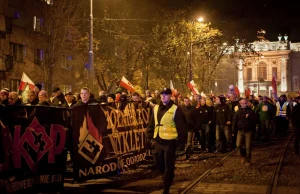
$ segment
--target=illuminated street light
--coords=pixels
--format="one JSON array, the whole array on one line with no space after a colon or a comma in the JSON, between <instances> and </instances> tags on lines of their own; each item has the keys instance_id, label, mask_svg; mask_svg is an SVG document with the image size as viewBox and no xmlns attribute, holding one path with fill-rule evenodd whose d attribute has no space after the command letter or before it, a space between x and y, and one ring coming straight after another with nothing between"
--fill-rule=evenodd
<instances>
[{"instance_id":1,"label":"illuminated street light","mask_svg":"<svg viewBox=\"0 0 300 194\"><path fill-rule=\"evenodd\" d=\"M204 20L204 18L203 17L199 17L197 20L199 21L197 22L203 22Z\"/></svg>"},{"instance_id":2,"label":"illuminated street light","mask_svg":"<svg viewBox=\"0 0 300 194\"><path fill-rule=\"evenodd\" d=\"M192 36L192 32L190 35L190 52L189 50L188 55L190 55L190 63L189 65L190 73L189 77L190 81L193 80L192 73L192 58L193 60L192 55L193 49ZM201 23L202 22L204 21L204 18L202 17L200 17L196 20ZM192 24L194 24L195 20L194 21L193 19Z\"/></svg>"}]
</instances>

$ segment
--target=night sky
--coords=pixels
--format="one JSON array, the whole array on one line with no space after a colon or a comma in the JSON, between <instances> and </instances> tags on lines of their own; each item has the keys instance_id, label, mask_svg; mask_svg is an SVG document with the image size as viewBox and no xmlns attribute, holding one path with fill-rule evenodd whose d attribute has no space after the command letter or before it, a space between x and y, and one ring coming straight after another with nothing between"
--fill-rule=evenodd
<instances>
[{"instance_id":1,"label":"night sky","mask_svg":"<svg viewBox=\"0 0 300 194\"><path fill-rule=\"evenodd\" d=\"M296 5L297 0L287 0L283 1L271 0L137 0L127 0L138 12L141 8L152 7L151 9L156 6L164 8L169 10L186 9L190 8L190 17L197 19L200 15L204 17L206 22L211 22L212 26L221 30L225 34L224 39L230 39L233 37L238 37L241 39L245 39L250 42L256 40L256 34L257 30L262 29L266 30L266 39L273 41L277 41L277 35L280 34L284 35L286 33L292 42L300 42L300 7ZM104 0L94 0L96 5L95 10L100 17L103 9Z\"/></svg>"}]
</instances>

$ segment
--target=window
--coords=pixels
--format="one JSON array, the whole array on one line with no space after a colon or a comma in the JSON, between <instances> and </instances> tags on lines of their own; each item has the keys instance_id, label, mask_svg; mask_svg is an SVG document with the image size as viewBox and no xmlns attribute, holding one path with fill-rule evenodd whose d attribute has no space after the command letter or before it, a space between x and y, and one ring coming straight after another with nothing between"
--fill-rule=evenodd
<instances>
[{"instance_id":1,"label":"window","mask_svg":"<svg viewBox=\"0 0 300 194\"><path fill-rule=\"evenodd\" d=\"M24 62L25 57L26 53L26 49L24 45L14 43L10 43L11 51L11 52L13 56L14 61L20 62Z\"/></svg>"},{"instance_id":2,"label":"window","mask_svg":"<svg viewBox=\"0 0 300 194\"><path fill-rule=\"evenodd\" d=\"M10 82L10 89L9 87L10 91L17 91L20 84L20 80L18 79L11 79Z\"/></svg>"},{"instance_id":3,"label":"window","mask_svg":"<svg viewBox=\"0 0 300 194\"><path fill-rule=\"evenodd\" d=\"M265 80L267 79L267 67L265 66L259 66L258 69L258 79L262 79L261 78Z\"/></svg>"},{"instance_id":4,"label":"window","mask_svg":"<svg viewBox=\"0 0 300 194\"><path fill-rule=\"evenodd\" d=\"M13 22L12 18L10 18L6 17L5 20L5 26L6 32L12 33L13 31Z\"/></svg>"},{"instance_id":5,"label":"window","mask_svg":"<svg viewBox=\"0 0 300 194\"><path fill-rule=\"evenodd\" d=\"M53 5L53 0L40 0L43 2L47 3L49 5Z\"/></svg>"},{"instance_id":6,"label":"window","mask_svg":"<svg viewBox=\"0 0 300 194\"><path fill-rule=\"evenodd\" d=\"M276 50L276 45L273 45L272 48L272 50Z\"/></svg>"},{"instance_id":7,"label":"window","mask_svg":"<svg viewBox=\"0 0 300 194\"><path fill-rule=\"evenodd\" d=\"M277 67L272 67L272 78L274 74L276 80L277 76Z\"/></svg>"},{"instance_id":8,"label":"window","mask_svg":"<svg viewBox=\"0 0 300 194\"><path fill-rule=\"evenodd\" d=\"M36 64L40 64L38 65L42 64L44 57L44 50L42 49L35 49L34 56L34 63Z\"/></svg>"},{"instance_id":9,"label":"window","mask_svg":"<svg viewBox=\"0 0 300 194\"><path fill-rule=\"evenodd\" d=\"M44 24L44 20L45 19L34 16L33 21L33 29L34 31L39 32L43 31Z\"/></svg>"},{"instance_id":10,"label":"window","mask_svg":"<svg viewBox=\"0 0 300 194\"><path fill-rule=\"evenodd\" d=\"M252 80L252 68L247 68L247 80Z\"/></svg>"},{"instance_id":11,"label":"window","mask_svg":"<svg viewBox=\"0 0 300 194\"><path fill-rule=\"evenodd\" d=\"M71 67L72 62L73 60L73 56L69 55L68 56L66 55L62 55L61 58L61 68L68 69L70 67Z\"/></svg>"}]
</instances>

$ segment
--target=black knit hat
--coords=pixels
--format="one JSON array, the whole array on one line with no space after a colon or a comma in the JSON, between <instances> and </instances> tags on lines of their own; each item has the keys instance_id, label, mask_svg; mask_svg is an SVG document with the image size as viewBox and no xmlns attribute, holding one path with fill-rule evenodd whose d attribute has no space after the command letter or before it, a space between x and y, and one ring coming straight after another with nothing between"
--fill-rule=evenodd
<instances>
[{"instance_id":1,"label":"black knit hat","mask_svg":"<svg viewBox=\"0 0 300 194\"><path fill-rule=\"evenodd\" d=\"M115 94L111 94L113 93L110 94L106 97L110 97L114 99L112 100L115 100Z\"/></svg>"},{"instance_id":2,"label":"black knit hat","mask_svg":"<svg viewBox=\"0 0 300 194\"><path fill-rule=\"evenodd\" d=\"M42 89L42 85L38 83L34 85L38 88L39 88L40 91Z\"/></svg>"}]
</instances>

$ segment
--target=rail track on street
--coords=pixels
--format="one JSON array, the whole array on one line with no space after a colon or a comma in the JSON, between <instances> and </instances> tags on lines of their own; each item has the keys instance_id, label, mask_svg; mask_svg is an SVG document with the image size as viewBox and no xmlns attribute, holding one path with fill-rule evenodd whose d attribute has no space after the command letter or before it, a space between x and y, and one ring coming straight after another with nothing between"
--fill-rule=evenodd
<instances>
[{"instance_id":1,"label":"rail track on street","mask_svg":"<svg viewBox=\"0 0 300 194\"><path fill-rule=\"evenodd\" d=\"M197 193L193 191L199 183L205 183L205 180L211 175L212 171L224 164L227 161L237 153L237 150L233 150L225 156L219 161L215 163L212 167L208 169L202 174L197 178L189 183L185 188L185 189L180 192L180 194ZM272 177L269 184L268 183L268 188L266 193L269 194L275 193L276 189L277 188L280 174L280 170L283 164L285 154L289 143L292 138L293 134L294 133L291 133L284 142L284 146L281 148L279 156L277 158L276 166L273 172L272 173ZM256 146L252 148L252 151L255 151L257 149L264 147L268 145L269 144L265 143Z\"/></svg>"}]
</instances>

